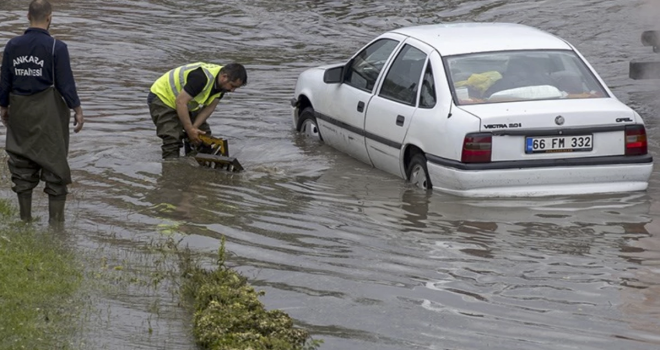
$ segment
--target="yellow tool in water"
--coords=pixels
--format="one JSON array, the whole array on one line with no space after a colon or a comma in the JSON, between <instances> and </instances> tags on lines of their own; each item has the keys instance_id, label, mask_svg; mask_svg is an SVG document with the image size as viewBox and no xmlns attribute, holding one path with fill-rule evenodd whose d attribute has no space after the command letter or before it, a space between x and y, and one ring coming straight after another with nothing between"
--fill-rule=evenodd
<instances>
[{"instance_id":1,"label":"yellow tool in water","mask_svg":"<svg viewBox=\"0 0 660 350\"><path fill-rule=\"evenodd\" d=\"M229 156L227 140L205 135L200 135L199 137L202 142L201 147L198 147L197 153L194 157L201 167L203 166L215 169L222 169L233 172L240 172L244 169L237 159Z\"/></svg>"}]
</instances>

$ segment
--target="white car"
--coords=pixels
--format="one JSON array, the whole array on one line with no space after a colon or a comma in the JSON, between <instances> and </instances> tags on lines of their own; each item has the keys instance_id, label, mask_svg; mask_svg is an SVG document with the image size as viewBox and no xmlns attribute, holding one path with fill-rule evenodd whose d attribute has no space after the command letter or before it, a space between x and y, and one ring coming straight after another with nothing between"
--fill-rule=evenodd
<instances>
[{"instance_id":1,"label":"white car","mask_svg":"<svg viewBox=\"0 0 660 350\"><path fill-rule=\"evenodd\" d=\"M406 27L390 31L379 36L358 51L348 62L309 69L300 74L291 103L293 107L293 125L299 131L374 167L403 178L420 187L468 197L518 197L636 191L646 190L654 161L648 153L644 122L637 113L617 99L581 54L568 42L551 34L524 25L500 23L459 23Z\"/></svg>"}]
</instances>

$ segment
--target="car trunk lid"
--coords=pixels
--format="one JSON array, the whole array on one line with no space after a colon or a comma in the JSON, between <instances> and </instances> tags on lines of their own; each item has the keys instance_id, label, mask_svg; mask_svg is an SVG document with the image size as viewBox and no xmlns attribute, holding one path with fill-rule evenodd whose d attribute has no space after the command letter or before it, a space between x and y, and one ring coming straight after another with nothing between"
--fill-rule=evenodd
<instances>
[{"instance_id":1,"label":"car trunk lid","mask_svg":"<svg viewBox=\"0 0 660 350\"><path fill-rule=\"evenodd\" d=\"M594 99L538 101L507 103L496 103L476 105L459 106L464 110L480 118L482 132L492 133L492 161L549 159L608 156L625 154L625 125L637 123L636 116L632 110L614 98Z\"/></svg>"}]
</instances>

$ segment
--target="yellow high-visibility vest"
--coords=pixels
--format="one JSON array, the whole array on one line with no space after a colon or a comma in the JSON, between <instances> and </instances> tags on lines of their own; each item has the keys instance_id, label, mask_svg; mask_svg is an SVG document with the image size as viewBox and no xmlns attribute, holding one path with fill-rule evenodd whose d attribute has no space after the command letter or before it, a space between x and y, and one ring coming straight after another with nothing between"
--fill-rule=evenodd
<instances>
[{"instance_id":1,"label":"yellow high-visibility vest","mask_svg":"<svg viewBox=\"0 0 660 350\"><path fill-rule=\"evenodd\" d=\"M221 95L222 93L211 94L216 78L222 66L218 65L201 62L197 62L175 68L166 73L156 80L151 87L150 91L159 97L167 106L176 109L175 99L183 89L187 80L188 74L194 70L201 67L207 77L207 83L203 90L189 102L188 107L189 111L195 111L203 107L208 105Z\"/></svg>"}]
</instances>

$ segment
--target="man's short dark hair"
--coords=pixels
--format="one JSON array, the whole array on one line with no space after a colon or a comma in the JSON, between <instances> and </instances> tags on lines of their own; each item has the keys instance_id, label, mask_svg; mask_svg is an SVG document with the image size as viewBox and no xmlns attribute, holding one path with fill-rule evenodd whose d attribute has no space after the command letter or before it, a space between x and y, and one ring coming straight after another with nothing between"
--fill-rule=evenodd
<instances>
[{"instance_id":1,"label":"man's short dark hair","mask_svg":"<svg viewBox=\"0 0 660 350\"><path fill-rule=\"evenodd\" d=\"M46 19L52 12L52 8L50 3L46 0L33 0L30 4L28 13L30 17L31 21L41 22L46 20Z\"/></svg>"},{"instance_id":2,"label":"man's short dark hair","mask_svg":"<svg viewBox=\"0 0 660 350\"><path fill-rule=\"evenodd\" d=\"M238 63L229 63L221 68L219 74L225 74L231 83L237 81L235 80L240 80L244 86L247 84L247 74L246 70L244 66Z\"/></svg>"}]
</instances>

